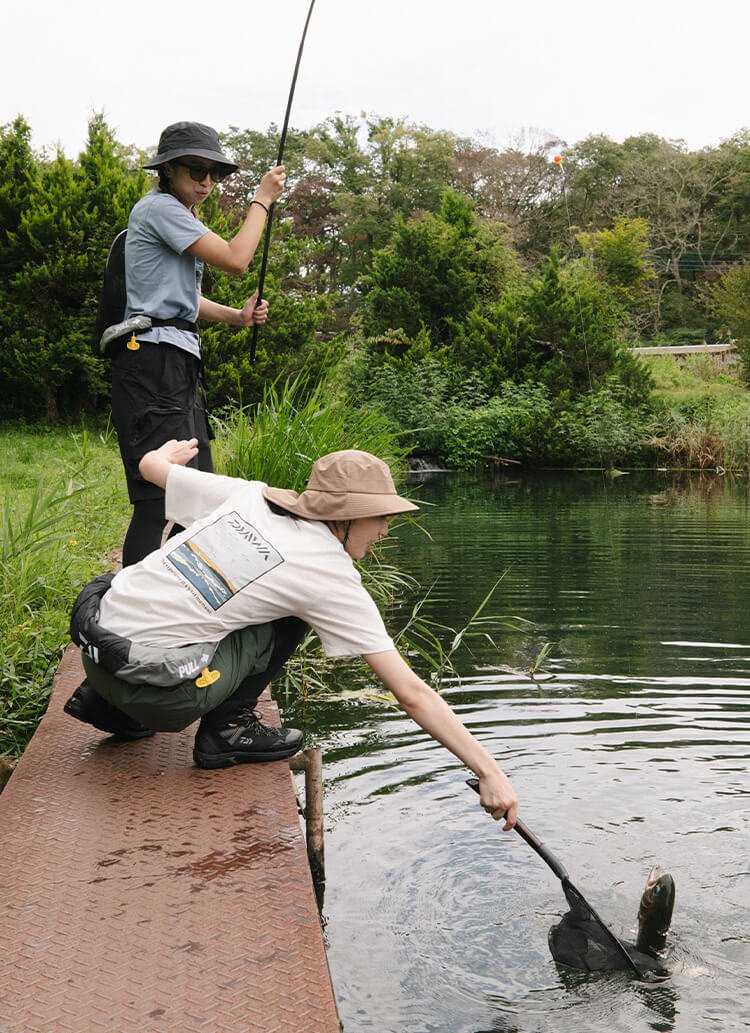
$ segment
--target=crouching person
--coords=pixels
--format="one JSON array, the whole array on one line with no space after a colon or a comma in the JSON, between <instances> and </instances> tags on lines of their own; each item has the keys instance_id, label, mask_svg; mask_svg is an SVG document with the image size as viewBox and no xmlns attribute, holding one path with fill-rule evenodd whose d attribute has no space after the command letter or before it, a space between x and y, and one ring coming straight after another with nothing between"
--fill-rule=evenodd
<instances>
[{"instance_id":1,"label":"crouching person","mask_svg":"<svg viewBox=\"0 0 750 1033\"><path fill-rule=\"evenodd\" d=\"M310 626L319 637L328 657L360 655L415 721L479 776L481 803L510 829L516 821L517 799L508 778L441 697L416 675L397 651L355 566L388 531L388 517L419 508L397 494L387 464L367 452L344 450L317 459L303 493L186 468L197 451L197 440L168 442L145 455L139 464L142 476L166 491L166 516L186 529L136 564L94 580L80 593L71 617L71 638L81 647L86 679L64 706L67 714L123 738L137 739L161 731L179 731L200 718L194 746L195 764L207 768L286 758L302 748L301 731L263 725L254 709L260 694L294 652Z\"/></svg>"}]
</instances>

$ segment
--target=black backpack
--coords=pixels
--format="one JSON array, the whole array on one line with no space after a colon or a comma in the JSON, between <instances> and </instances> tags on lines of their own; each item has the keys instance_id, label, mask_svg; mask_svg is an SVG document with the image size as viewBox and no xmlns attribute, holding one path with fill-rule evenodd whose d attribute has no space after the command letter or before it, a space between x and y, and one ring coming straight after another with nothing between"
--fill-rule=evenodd
<instances>
[{"instance_id":1,"label":"black backpack","mask_svg":"<svg viewBox=\"0 0 750 1033\"><path fill-rule=\"evenodd\" d=\"M91 341L92 351L98 356L113 354L117 347L108 349L101 344L103 334L108 328L123 322L126 303L125 259L124 255L127 230L122 230L115 238L108 252L100 293L97 314Z\"/></svg>"},{"instance_id":2,"label":"black backpack","mask_svg":"<svg viewBox=\"0 0 750 1033\"><path fill-rule=\"evenodd\" d=\"M125 321L126 297L125 248L127 230L122 230L114 239L107 257L91 343L93 353L98 357L115 355L124 345L129 337L155 326L171 326L197 333L197 324L180 318L165 319L142 315L133 316Z\"/></svg>"}]
</instances>

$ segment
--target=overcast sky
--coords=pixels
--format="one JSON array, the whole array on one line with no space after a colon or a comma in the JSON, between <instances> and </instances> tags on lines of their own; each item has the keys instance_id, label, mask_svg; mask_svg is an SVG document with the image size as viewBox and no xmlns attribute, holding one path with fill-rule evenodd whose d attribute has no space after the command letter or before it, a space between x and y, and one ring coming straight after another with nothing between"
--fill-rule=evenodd
<instances>
[{"instance_id":1,"label":"overcast sky","mask_svg":"<svg viewBox=\"0 0 750 1033\"><path fill-rule=\"evenodd\" d=\"M629 0L624 4L599 0L521 0L512 4L501 0L315 0L290 122L305 129L336 112L393 116L504 146L522 137L556 136L571 144L594 132L619 140L644 131L683 141L692 149L715 144L750 124L748 76L750 13L749 0ZM121 143L151 149L165 124L184 119L206 122L221 131L233 126L265 130L272 121L281 124L309 0L221 0L129 0L125 4L100 0L14 0L3 10L0 73L0 125L24 114L32 129L34 146L53 149L59 143L70 158L84 147L88 117L101 110Z\"/></svg>"}]
</instances>

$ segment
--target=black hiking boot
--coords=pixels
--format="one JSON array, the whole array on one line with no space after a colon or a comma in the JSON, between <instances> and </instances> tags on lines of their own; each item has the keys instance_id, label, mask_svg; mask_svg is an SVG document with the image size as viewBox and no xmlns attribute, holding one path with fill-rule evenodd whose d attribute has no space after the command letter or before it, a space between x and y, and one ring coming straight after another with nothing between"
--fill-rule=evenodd
<instances>
[{"instance_id":1,"label":"black hiking boot","mask_svg":"<svg viewBox=\"0 0 750 1033\"><path fill-rule=\"evenodd\" d=\"M64 705L63 709L69 715L81 721L92 725L100 730L126 740L135 740L154 735L152 730L140 724L109 703L95 691L88 680L84 680Z\"/></svg>"},{"instance_id":2,"label":"black hiking boot","mask_svg":"<svg viewBox=\"0 0 750 1033\"><path fill-rule=\"evenodd\" d=\"M201 723L196 736L193 754L196 765L203 768L219 768L244 763L268 762L286 758L301 750L303 742L303 733L296 729L270 726L262 724L256 711L248 710L236 715L235 720L222 727L213 727L204 719Z\"/></svg>"}]
</instances>

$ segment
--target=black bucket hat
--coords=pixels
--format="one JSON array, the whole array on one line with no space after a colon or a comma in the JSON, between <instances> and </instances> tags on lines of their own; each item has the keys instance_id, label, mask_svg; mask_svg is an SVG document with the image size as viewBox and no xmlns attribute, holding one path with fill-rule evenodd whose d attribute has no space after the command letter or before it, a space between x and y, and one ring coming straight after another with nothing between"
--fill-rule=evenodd
<instances>
[{"instance_id":1,"label":"black bucket hat","mask_svg":"<svg viewBox=\"0 0 750 1033\"><path fill-rule=\"evenodd\" d=\"M173 124L164 129L160 137L156 156L142 167L146 169L155 169L165 163L186 155L194 155L222 165L231 173L240 168L222 152L218 134L212 127L195 122L182 121Z\"/></svg>"}]
</instances>

